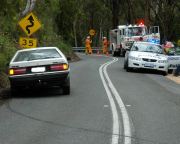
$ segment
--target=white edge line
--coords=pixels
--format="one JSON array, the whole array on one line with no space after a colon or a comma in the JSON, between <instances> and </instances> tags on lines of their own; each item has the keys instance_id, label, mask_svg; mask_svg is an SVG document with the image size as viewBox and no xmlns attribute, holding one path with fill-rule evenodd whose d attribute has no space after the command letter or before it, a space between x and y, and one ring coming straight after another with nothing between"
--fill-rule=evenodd
<instances>
[{"instance_id":1,"label":"white edge line","mask_svg":"<svg viewBox=\"0 0 180 144\"><path fill-rule=\"evenodd\" d=\"M131 134L130 121L126 108L119 94L111 81L108 75L107 70L107 68L108 64L107 66L106 64L104 73L107 80L114 96L115 96L117 102L121 111L122 115L124 130L124 144L131 144ZM115 63L118 60L117 57Z\"/></svg>"},{"instance_id":2,"label":"white edge line","mask_svg":"<svg viewBox=\"0 0 180 144\"><path fill-rule=\"evenodd\" d=\"M112 64L108 62L108 63L103 64L99 69L99 73L103 84L107 94L110 104L113 117L113 128L112 133L113 131L112 135L112 139L111 144L118 144L119 138L119 121L117 109L113 98L111 93L106 83L105 79L103 75L103 67L106 65Z\"/></svg>"}]
</instances>

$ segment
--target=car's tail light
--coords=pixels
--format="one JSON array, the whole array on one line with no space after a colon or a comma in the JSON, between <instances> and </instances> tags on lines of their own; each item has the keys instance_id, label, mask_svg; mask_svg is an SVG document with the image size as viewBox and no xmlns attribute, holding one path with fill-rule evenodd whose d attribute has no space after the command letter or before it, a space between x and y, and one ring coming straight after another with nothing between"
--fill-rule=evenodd
<instances>
[{"instance_id":1,"label":"car's tail light","mask_svg":"<svg viewBox=\"0 0 180 144\"><path fill-rule=\"evenodd\" d=\"M59 65L54 65L50 66L50 69L53 71L57 71L68 70L69 67L68 64L57 64Z\"/></svg>"},{"instance_id":2,"label":"car's tail light","mask_svg":"<svg viewBox=\"0 0 180 144\"><path fill-rule=\"evenodd\" d=\"M9 71L9 75L19 75L27 73L26 72L26 68L20 68L16 69L10 69Z\"/></svg>"},{"instance_id":3,"label":"car's tail light","mask_svg":"<svg viewBox=\"0 0 180 144\"><path fill-rule=\"evenodd\" d=\"M139 41L143 41L143 37L141 37L140 36Z\"/></svg>"}]
</instances>

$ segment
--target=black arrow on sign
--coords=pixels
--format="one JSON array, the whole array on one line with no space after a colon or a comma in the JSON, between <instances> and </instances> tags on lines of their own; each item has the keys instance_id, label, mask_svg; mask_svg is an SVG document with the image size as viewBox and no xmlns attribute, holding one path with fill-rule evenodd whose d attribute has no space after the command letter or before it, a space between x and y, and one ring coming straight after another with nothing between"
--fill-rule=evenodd
<instances>
[{"instance_id":1,"label":"black arrow on sign","mask_svg":"<svg viewBox=\"0 0 180 144\"><path fill-rule=\"evenodd\" d=\"M31 15L28 19L31 24L26 26L26 31L27 29L28 34L30 34L30 29L28 29L34 26L34 20L32 16Z\"/></svg>"}]
</instances>

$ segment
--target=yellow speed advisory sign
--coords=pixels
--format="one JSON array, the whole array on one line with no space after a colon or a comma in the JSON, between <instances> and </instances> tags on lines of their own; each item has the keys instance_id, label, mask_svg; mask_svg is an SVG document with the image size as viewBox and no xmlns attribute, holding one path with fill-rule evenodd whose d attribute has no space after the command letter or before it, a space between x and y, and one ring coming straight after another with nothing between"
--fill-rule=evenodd
<instances>
[{"instance_id":1,"label":"yellow speed advisory sign","mask_svg":"<svg viewBox=\"0 0 180 144\"><path fill-rule=\"evenodd\" d=\"M90 29L89 32L90 35L93 36L95 35L95 30L94 29Z\"/></svg>"},{"instance_id":2,"label":"yellow speed advisory sign","mask_svg":"<svg viewBox=\"0 0 180 144\"><path fill-rule=\"evenodd\" d=\"M27 35L27 36L31 36L34 32L35 33L39 28L40 30L41 24L35 15L31 12L30 14L29 14L25 17L19 21L19 25L22 29Z\"/></svg>"},{"instance_id":3,"label":"yellow speed advisory sign","mask_svg":"<svg viewBox=\"0 0 180 144\"><path fill-rule=\"evenodd\" d=\"M30 38L20 37L19 42L20 47L23 48L36 48L37 46L37 39L33 38Z\"/></svg>"}]
</instances>

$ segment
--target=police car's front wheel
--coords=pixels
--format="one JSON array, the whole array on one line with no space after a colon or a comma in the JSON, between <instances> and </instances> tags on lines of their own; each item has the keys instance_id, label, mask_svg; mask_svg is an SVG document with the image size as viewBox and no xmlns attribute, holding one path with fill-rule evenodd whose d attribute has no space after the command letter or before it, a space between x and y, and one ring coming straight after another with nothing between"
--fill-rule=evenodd
<instances>
[{"instance_id":1,"label":"police car's front wheel","mask_svg":"<svg viewBox=\"0 0 180 144\"><path fill-rule=\"evenodd\" d=\"M168 71L163 71L161 72L163 76L167 76L168 75Z\"/></svg>"}]
</instances>

